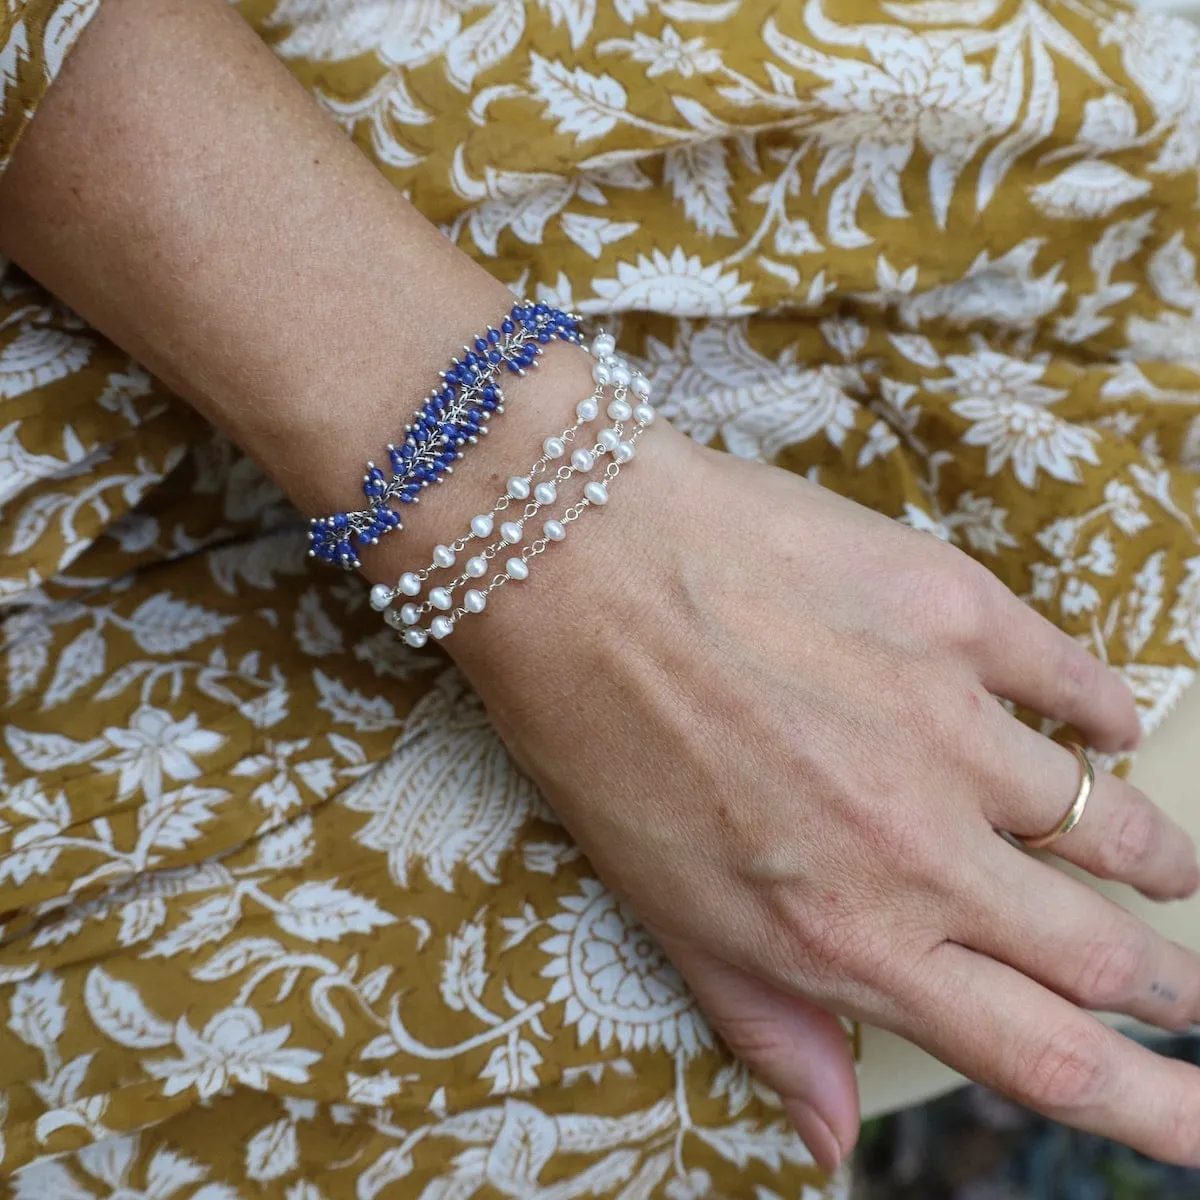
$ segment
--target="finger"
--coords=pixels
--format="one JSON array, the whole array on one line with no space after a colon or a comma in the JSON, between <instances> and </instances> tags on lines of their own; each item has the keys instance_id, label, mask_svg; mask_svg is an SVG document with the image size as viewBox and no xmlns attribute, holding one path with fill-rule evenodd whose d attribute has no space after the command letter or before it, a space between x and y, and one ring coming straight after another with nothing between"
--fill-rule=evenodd
<instances>
[{"instance_id":1,"label":"finger","mask_svg":"<svg viewBox=\"0 0 1200 1200\"><path fill-rule=\"evenodd\" d=\"M953 929L955 939L1024 973L1074 1003L1090 1009L1118 1012L1173 1030L1188 1029L1200 1016L1200 957L1158 934L1142 921L1085 884L995 838L981 849L990 869L961 901Z\"/></svg>"},{"instance_id":2,"label":"finger","mask_svg":"<svg viewBox=\"0 0 1200 1200\"><path fill-rule=\"evenodd\" d=\"M1192 838L1135 786L1107 772L1098 770L1083 814L1073 829L1054 841L1044 852L1063 858L1099 877L1128 883L1155 900L1175 899L1192 895L1200 884L1200 867ZM994 708L997 730L993 760L999 767L998 778L984 800L984 811L993 826L1021 838L1043 836L1065 817L1082 782L1080 763L1074 753L1022 724L997 704Z\"/></svg>"},{"instance_id":3,"label":"finger","mask_svg":"<svg viewBox=\"0 0 1200 1200\"><path fill-rule=\"evenodd\" d=\"M1200 1166L1200 1069L1150 1052L1007 966L948 941L929 953L921 971L911 973L904 995L907 1010L890 1026L966 1075L1047 1116L1077 1128L1121 1141L1148 1155L1180 1165Z\"/></svg>"},{"instance_id":4,"label":"finger","mask_svg":"<svg viewBox=\"0 0 1200 1200\"><path fill-rule=\"evenodd\" d=\"M851 1154L859 1132L859 1105L856 1074L849 1039L838 1018L804 998L787 994L702 950L662 938L664 949L688 982L701 1007L732 1053L779 1094L789 1119L820 1167L832 1173Z\"/></svg>"},{"instance_id":5,"label":"finger","mask_svg":"<svg viewBox=\"0 0 1200 1200\"><path fill-rule=\"evenodd\" d=\"M1065 633L995 580L983 622L985 636L976 640L971 657L988 691L1049 717L1062 721L1078 729L1088 743L1106 751L1131 750L1140 740L1140 725L1132 693L1120 676Z\"/></svg>"}]
</instances>

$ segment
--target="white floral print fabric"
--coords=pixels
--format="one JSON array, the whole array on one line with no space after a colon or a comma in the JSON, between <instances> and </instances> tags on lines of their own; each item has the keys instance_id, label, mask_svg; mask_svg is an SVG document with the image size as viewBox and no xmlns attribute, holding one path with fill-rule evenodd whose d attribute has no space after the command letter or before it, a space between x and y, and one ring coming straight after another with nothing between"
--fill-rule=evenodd
<instances>
[{"instance_id":1,"label":"white floral print fabric","mask_svg":"<svg viewBox=\"0 0 1200 1200\"><path fill-rule=\"evenodd\" d=\"M477 699L434 652L410 652L377 626L358 581L309 570L297 517L245 459L105 340L13 269L0 282L0 601L4 612L0 781L0 1167L17 1197L376 1197L835 1197L846 1181L822 1179L766 1090L729 1059L660 949L601 884L497 739ZM602 316L655 381L666 413L692 437L795 471L960 547L1127 676L1151 729L1192 680L1200 647L1200 302L1195 215L1200 169L1200 35L1188 24L1092 0L810 0L798 5L667 0L499 2L246 0L240 7L318 102L445 233L516 289ZM32 0L0 17L3 161L90 10L88 4Z\"/></svg>"}]
</instances>

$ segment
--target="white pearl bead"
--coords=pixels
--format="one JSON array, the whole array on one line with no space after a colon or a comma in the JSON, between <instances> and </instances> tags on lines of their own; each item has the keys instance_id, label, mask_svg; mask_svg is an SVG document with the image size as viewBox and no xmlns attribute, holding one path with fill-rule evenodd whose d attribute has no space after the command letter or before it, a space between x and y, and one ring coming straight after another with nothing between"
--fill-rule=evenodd
<instances>
[{"instance_id":1,"label":"white pearl bead","mask_svg":"<svg viewBox=\"0 0 1200 1200\"><path fill-rule=\"evenodd\" d=\"M399 629L403 625L400 609L391 608L384 613L384 622L394 629Z\"/></svg>"},{"instance_id":2,"label":"white pearl bead","mask_svg":"<svg viewBox=\"0 0 1200 1200\"><path fill-rule=\"evenodd\" d=\"M613 353L615 349L615 339L611 334L605 333L600 333L593 340L591 346L592 353L598 358L602 358Z\"/></svg>"},{"instance_id":3,"label":"white pearl bead","mask_svg":"<svg viewBox=\"0 0 1200 1200\"><path fill-rule=\"evenodd\" d=\"M437 617L431 623L430 631L435 639L442 639L449 635L453 630L454 622L448 618L444 617Z\"/></svg>"},{"instance_id":4,"label":"white pearl bead","mask_svg":"<svg viewBox=\"0 0 1200 1200\"><path fill-rule=\"evenodd\" d=\"M598 414L598 406L596 401L590 397L578 402L576 409L576 413L579 420L583 422L594 420Z\"/></svg>"},{"instance_id":5,"label":"white pearl bead","mask_svg":"<svg viewBox=\"0 0 1200 1200\"><path fill-rule=\"evenodd\" d=\"M432 553L432 559L434 564L441 568L448 568L454 565L456 558L455 552L447 546L443 544L438 544L434 549Z\"/></svg>"},{"instance_id":6,"label":"white pearl bead","mask_svg":"<svg viewBox=\"0 0 1200 1200\"><path fill-rule=\"evenodd\" d=\"M612 373L608 365L602 362L598 362L593 365L592 372L593 378L596 383L603 386L611 383Z\"/></svg>"},{"instance_id":7,"label":"white pearl bead","mask_svg":"<svg viewBox=\"0 0 1200 1200\"><path fill-rule=\"evenodd\" d=\"M486 572L488 568L487 560L482 556L473 556L466 561L465 568L465 573L469 576L475 578L482 577Z\"/></svg>"},{"instance_id":8,"label":"white pearl bead","mask_svg":"<svg viewBox=\"0 0 1200 1200\"><path fill-rule=\"evenodd\" d=\"M426 644L428 635L424 629L416 628L406 630L403 636L406 643L415 648L420 648Z\"/></svg>"},{"instance_id":9,"label":"white pearl bead","mask_svg":"<svg viewBox=\"0 0 1200 1200\"><path fill-rule=\"evenodd\" d=\"M470 526L472 533L478 538L485 538L490 535L494 527L494 518L489 514L481 514L473 517Z\"/></svg>"},{"instance_id":10,"label":"white pearl bead","mask_svg":"<svg viewBox=\"0 0 1200 1200\"><path fill-rule=\"evenodd\" d=\"M515 522L508 521L501 524L500 529L501 538L508 544L516 544L520 542L522 535L521 525Z\"/></svg>"},{"instance_id":11,"label":"white pearl bead","mask_svg":"<svg viewBox=\"0 0 1200 1200\"><path fill-rule=\"evenodd\" d=\"M646 426L652 424L656 416L656 411L651 405L645 404L639 404L634 410L633 416L639 425Z\"/></svg>"},{"instance_id":12,"label":"white pearl bead","mask_svg":"<svg viewBox=\"0 0 1200 1200\"><path fill-rule=\"evenodd\" d=\"M651 385L648 379L643 375L639 373L635 373L631 382L631 388L635 395L644 399L649 397L651 393Z\"/></svg>"},{"instance_id":13,"label":"white pearl bead","mask_svg":"<svg viewBox=\"0 0 1200 1200\"><path fill-rule=\"evenodd\" d=\"M508 480L507 487L507 494L512 498L516 500L524 500L530 495L530 487L529 482L526 478L518 476L513 476Z\"/></svg>"},{"instance_id":14,"label":"white pearl bead","mask_svg":"<svg viewBox=\"0 0 1200 1200\"><path fill-rule=\"evenodd\" d=\"M407 625L412 625L416 624L420 616L419 607L415 604L410 602L402 606L400 610L400 618L403 623Z\"/></svg>"},{"instance_id":15,"label":"white pearl bead","mask_svg":"<svg viewBox=\"0 0 1200 1200\"><path fill-rule=\"evenodd\" d=\"M486 597L484 593L476 589L468 589L464 596L464 606L468 612L475 614L482 612L486 605Z\"/></svg>"},{"instance_id":16,"label":"white pearl bead","mask_svg":"<svg viewBox=\"0 0 1200 1200\"><path fill-rule=\"evenodd\" d=\"M608 452L613 451L619 443L620 437L616 430L612 428L605 428L598 436L597 440L602 449Z\"/></svg>"},{"instance_id":17,"label":"white pearl bead","mask_svg":"<svg viewBox=\"0 0 1200 1200\"><path fill-rule=\"evenodd\" d=\"M546 457L553 459L561 458L565 452L566 446L562 439L555 437L547 437L543 444L543 451Z\"/></svg>"},{"instance_id":18,"label":"white pearl bead","mask_svg":"<svg viewBox=\"0 0 1200 1200\"><path fill-rule=\"evenodd\" d=\"M513 557L508 559L505 565L505 570L510 579L517 581L521 581L527 579L529 574L529 567L521 558Z\"/></svg>"},{"instance_id":19,"label":"white pearl bead","mask_svg":"<svg viewBox=\"0 0 1200 1200\"><path fill-rule=\"evenodd\" d=\"M404 595L413 596L419 595L422 587L421 581L415 573L411 572L406 572L400 577L399 584L399 589Z\"/></svg>"},{"instance_id":20,"label":"white pearl bead","mask_svg":"<svg viewBox=\"0 0 1200 1200\"><path fill-rule=\"evenodd\" d=\"M450 592L444 588L439 587L431 590L429 594L429 601L435 607L444 610L450 609L452 605L452 598Z\"/></svg>"},{"instance_id":21,"label":"white pearl bead","mask_svg":"<svg viewBox=\"0 0 1200 1200\"><path fill-rule=\"evenodd\" d=\"M557 492L555 484L551 482L542 482L537 485L534 490L534 498L540 505L553 504L557 497Z\"/></svg>"},{"instance_id":22,"label":"white pearl bead","mask_svg":"<svg viewBox=\"0 0 1200 1200\"><path fill-rule=\"evenodd\" d=\"M372 608L381 612L387 608L393 599L393 590L384 584L376 584L370 589L369 600Z\"/></svg>"},{"instance_id":23,"label":"white pearl bead","mask_svg":"<svg viewBox=\"0 0 1200 1200\"><path fill-rule=\"evenodd\" d=\"M626 401L614 399L607 407L607 415L611 420L623 422L629 420L633 413L633 409Z\"/></svg>"},{"instance_id":24,"label":"white pearl bead","mask_svg":"<svg viewBox=\"0 0 1200 1200\"><path fill-rule=\"evenodd\" d=\"M629 386L632 379L632 372L627 363L621 360L611 372L612 382L614 386Z\"/></svg>"},{"instance_id":25,"label":"white pearl bead","mask_svg":"<svg viewBox=\"0 0 1200 1200\"><path fill-rule=\"evenodd\" d=\"M630 461L634 457L635 451L635 447L631 442L623 441L618 446L613 455L614 460L619 464L624 464Z\"/></svg>"},{"instance_id":26,"label":"white pearl bead","mask_svg":"<svg viewBox=\"0 0 1200 1200\"><path fill-rule=\"evenodd\" d=\"M595 461L594 456L590 450L580 447L573 451L571 458L571 463L577 472L588 472L593 466Z\"/></svg>"},{"instance_id":27,"label":"white pearl bead","mask_svg":"<svg viewBox=\"0 0 1200 1200\"><path fill-rule=\"evenodd\" d=\"M591 481L584 486L583 495L588 501L594 505L603 505L607 503L609 498L607 490L604 484L598 481Z\"/></svg>"},{"instance_id":28,"label":"white pearl bead","mask_svg":"<svg viewBox=\"0 0 1200 1200\"><path fill-rule=\"evenodd\" d=\"M562 541L566 536L566 530L564 525L559 521L554 518L545 522L543 529L544 535L548 540L555 541Z\"/></svg>"}]
</instances>

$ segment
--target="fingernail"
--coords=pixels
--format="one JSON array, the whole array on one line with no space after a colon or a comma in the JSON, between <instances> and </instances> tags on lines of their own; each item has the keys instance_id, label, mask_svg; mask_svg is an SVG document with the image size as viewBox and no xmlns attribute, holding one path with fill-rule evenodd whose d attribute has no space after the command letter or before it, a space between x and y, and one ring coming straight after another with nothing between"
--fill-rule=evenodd
<instances>
[{"instance_id":1,"label":"fingernail","mask_svg":"<svg viewBox=\"0 0 1200 1200\"><path fill-rule=\"evenodd\" d=\"M818 1166L831 1174L837 1171L841 1163L841 1152L840 1147L829 1126L811 1106L801 1102L793 1102L788 1105L789 1114L798 1133L807 1146Z\"/></svg>"}]
</instances>

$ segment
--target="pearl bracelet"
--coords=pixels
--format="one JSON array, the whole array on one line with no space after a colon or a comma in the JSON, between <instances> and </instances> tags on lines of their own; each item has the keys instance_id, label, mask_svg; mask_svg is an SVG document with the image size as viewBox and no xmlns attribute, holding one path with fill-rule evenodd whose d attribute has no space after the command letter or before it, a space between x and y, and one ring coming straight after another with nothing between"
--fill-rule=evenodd
<instances>
[{"instance_id":1,"label":"pearl bracelet","mask_svg":"<svg viewBox=\"0 0 1200 1200\"><path fill-rule=\"evenodd\" d=\"M370 507L356 512L342 512L310 521L308 556L349 569L362 566L355 546L375 545L380 537L403 526L391 502L416 503L424 487L443 482L467 447L487 433L490 415L503 412L504 393L494 380L503 367L520 377L535 366L544 346L556 339L577 345L582 343L578 316L541 303L517 302L498 329L490 326L441 375L442 382L434 389L406 428L403 443L387 446L392 472L390 480L374 462L368 462L362 486Z\"/></svg>"},{"instance_id":2,"label":"pearl bracelet","mask_svg":"<svg viewBox=\"0 0 1200 1200\"><path fill-rule=\"evenodd\" d=\"M509 582L527 580L530 560L566 536L567 526L591 508L607 504L609 485L634 455L636 441L654 419L649 382L615 354L615 343L609 334L600 333L589 348L597 360L592 371L597 386L592 396L576 404L576 424L544 441L541 456L525 474L510 477L507 489L489 512L472 518L469 531L453 542L436 546L430 564L421 570L404 572L394 588L379 583L371 589L371 603L412 647L424 646L431 635L438 640L449 635L459 618L483 611L491 592ZM557 488L577 474L590 472L599 458L608 453L613 456L601 479L584 484L581 498L557 517L544 522L542 534L506 561L504 571L496 574L485 588L468 588L460 605L455 606L455 592L464 585L485 575L493 557L521 542L526 522L557 498ZM423 602L417 602L425 584L438 570L450 570L470 541L490 537L496 516L516 501L530 499L520 520L501 523L500 540L468 559L464 570L447 585L432 588ZM578 448L572 453L570 465L559 466L552 481L532 482L554 460L562 457L581 426L597 418L604 389L611 386L614 395L606 410L613 424L600 432L592 449ZM436 609L441 611L426 628L418 623L423 616ZM636 428L625 438L624 423L633 420ZM391 607L399 595L409 598L399 609ZM629 404L629 392L637 403Z\"/></svg>"}]
</instances>

